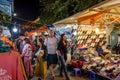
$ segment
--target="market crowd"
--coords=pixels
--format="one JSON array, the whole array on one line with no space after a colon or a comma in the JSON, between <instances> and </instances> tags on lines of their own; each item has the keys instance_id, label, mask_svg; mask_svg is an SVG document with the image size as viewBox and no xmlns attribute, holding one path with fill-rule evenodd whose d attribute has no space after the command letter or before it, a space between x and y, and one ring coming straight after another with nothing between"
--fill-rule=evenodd
<instances>
[{"instance_id":1,"label":"market crowd","mask_svg":"<svg viewBox=\"0 0 120 80\"><path fill-rule=\"evenodd\" d=\"M58 64L60 68L58 69L60 70L59 75L61 77L63 77L63 72L64 72L66 79L66 80L70 80L70 76L68 74L67 67L70 65L72 65L72 68L80 67L80 68L84 67L85 69L85 62L87 58L86 57L89 57L94 56L95 59L98 56L104 59L108 59L109 56L112 56L111 52L115 47L115 51L117 49L115 45L113 48L110 46L109 45L106 49L106 41L99 41L97 45L94 47L90 47L85 50L79 51L75 42L74 41L74 45L71 41L67 41L67 39L66 34L61 34L60 38L58 40L55 36L54 32L52 30L48 33L50 34L45 34L37 36L36 36L34 40L30 37L28 38L29 37L20 36L16 41L16 46L21 55L21 57L23 61L26 73L28 78L30 78L34 75L38 77L39 80L42 79L46 80L48 73L47 71L49 70L51 75L52 79L55 79L55 75L56 77L54 70L55 66ZM116 51L118 55L119 54L118 51ZM89 65L86 64L88 67ZM84 54L81 53L84 52ZM32 66L33 64L34 66L34 67ZM82 58L81 56L82 54ZM87 53L87 56L86 55Z\"/></svg>"},{"instance_id":2,"label":"market crowd","mask_svg":"<svg viewBox=\"0 0 120 80\"><path fill-rule=\"evenodd\" d=\"M94 47L91 46L83 50L79 49L78 49L76 41L75 40L73 44L72 41L68 41L65 33L61 34L60 38L59 39L55 37L55 34L51 29L48 34L43 34L35 36L34 39L31 37L26 37L23 35L22 35L14 41L14 46L12 43L13 49L17 50L20 54L25 70L26 74L28 79L30 79L34 76L38 77L38 80L42 80L40 79L46 80L48 73L48 69L50 72L51 78L54 80L56 76L55 74L54 67L55 69L56 65L59 65L59 76L62 77L63 77L63 72L67 80L70 80L70 75L68 75L68 68L72 68L73 71L73 68L88 69L93 69L93 71L97 70L102 72L103 66L102 67L101 65L105 65L106 66L110 64L109 61L114 62L114 61L109 60L111 55L113 58L116 57L118 61L118 65L120 60L119 59L120 55L115 55L110 53L112 53L111 51L117 49L115 45L113 48L111 46L105 47L106 42L104 41L99 41L97 45ZM119 68L115 68L113 72L115 72L114 75L118 75L119 72L116 72L119 70L115 70ZM101 66L101 70L95 69L98 67L99 67ZM100 64L97 63L100 63L100 62L96 62L100 60L101 62L101 64ZM117 51L117 54L119 54L119 51ZM104 70L104 72L105 72L107 73L108 72ZM107 60L108 62L106 62ZM114 63L110 63L112 64ZM116 63L115 64L116 66ZM95 67L96 65L96 68Z\"/></svg>"},{"instance_id":3,"label":"market crowd","mask_svg":"<svg viewBox=\"0 0 120 80\"><path fill-rule=\"evenodd\" d=\"M70 77L69 77L67 69L66 64L69 64L70 60L71 59L67 59L67 53L69 53L68 55L72 54L68 52L72 51L71 50L71 42L69 41L67 41L66 34L62 34L60 38L58 40L55 36L54 32L51 29L49 33L49 34L38 35L34 37L36 38L33 41L32 37L27 37L23 36L23 35L19 37L19 38L15 40L16 47L17 49L20 53L25 69L26 74L28 78L34 77L33 76L33 75L39 78L38 79L38 80L42 79L46 80L46 79L48 72L47 72L49 69L51 76L52 77L50 78L55 79L55 74L54 69L58 63L59 60L60 64L60 76L63 77L63 71L65 74L66 80L70 80Z\"/></svg>"}]
</instances>

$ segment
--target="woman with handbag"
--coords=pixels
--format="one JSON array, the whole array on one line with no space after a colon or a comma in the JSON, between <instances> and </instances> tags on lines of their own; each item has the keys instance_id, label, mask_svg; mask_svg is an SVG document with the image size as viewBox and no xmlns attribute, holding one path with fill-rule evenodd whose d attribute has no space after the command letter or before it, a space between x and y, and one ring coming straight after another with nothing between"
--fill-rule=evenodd
<instances>
[{"instance_id":1,"label":"woman with handbag","mask_svg":"<svg viewBox=\"0 0 120 80\"><path fill-rule=\"evenodd\" d=\"M67 49L67 41L66 34L62 34L60 40L58 44L58 51L59 59L61 64L60 69L60 76L62 77L63 76L62 72L64 71L64 72L66 79L66 80L70 80L70 78L68 74L66 64L65 64L67 57L68 50Z\"/></svg>"},{"instance_id":2,"label":"woman with handbag","mask_svg":"<svg viewBox=\"0 0 120 80\"><path fill-rule=\"evenodd\" d=\"M39 77L38 80L42 79L45 80L46 80L47 74L47 49L45 45L44 44L43 40L40 38L41 39L37 39L37 43L39 47L39 49L35 55L37 56L37 59L35 69L35 76Z\"/></svg>"}]
</instances>

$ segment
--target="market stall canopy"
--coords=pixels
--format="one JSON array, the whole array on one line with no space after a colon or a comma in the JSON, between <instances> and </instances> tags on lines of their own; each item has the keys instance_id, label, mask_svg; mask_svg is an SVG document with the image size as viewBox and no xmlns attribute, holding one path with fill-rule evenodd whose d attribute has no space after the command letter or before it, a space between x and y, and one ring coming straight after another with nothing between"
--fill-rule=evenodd
<instances>
[{"instance_id":1,"label":"market stall canopy","mask_svg":"<svg viewBox=\"0 0 120 80\"><path fill-rule=\"evenodd\" d=\"M32 30L29 32L25 32L25 34L24 32L25 36L30 36L34 34L35 33L39 33L44 32L48 30L47 26L43 26L41 27L36 30Z\"/></svg>"},{"instance_id":2,"label":"market stall canopy","mask_svg":"<svg viewBox=\"0 0 120 80\"><path fill-rule=\"evenodd\" d=\"M57 22L56 22L52 24L56 27L62 26L60 25L73 24L100 24L104 22L104 24L110 24L114 22L120 22L120 0L106 0L88 9L81 12L78 12L78 13L71 16L67 18Z\"/></svg>"},{"instance_id":3,"label":"market stall canopy","mask_svg":"<svg viewBox=\"0 0 120 80\"><path fill-rule=\"evenodd\" d=\"M42 25L39 23L40 19L41 18L38 18L33 21L26 21L28 22L24 25L24 29L31 29L29 28L33 29L38 27Z\"/></svg>"}]
</instances>

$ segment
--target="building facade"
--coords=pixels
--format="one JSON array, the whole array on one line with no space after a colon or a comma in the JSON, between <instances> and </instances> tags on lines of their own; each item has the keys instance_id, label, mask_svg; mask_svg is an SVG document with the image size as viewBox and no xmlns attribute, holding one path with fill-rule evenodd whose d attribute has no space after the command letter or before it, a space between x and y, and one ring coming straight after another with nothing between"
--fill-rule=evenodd
<instances>
[{"instance_id":1,"label":"building facade","mask_svg":"<svg viewBox=\"0 0 120 80\"><path fill-rule=\"evenodd\" d=\"M12 0L0 0L0 12L2 12L6 14L7 15L12 16L12 15L14 11L14 5L13 7L14 3L13 5L14 1Z\"/></svg>"},{"instance_id":2,"label":"building facade","mask_svg":"<svg viewBox=\"0 0 120 80\"><path fill-rule=\"evenodd\" d=\"M11 34L8 28L8 25L10 25L12 20L12 15L14 12L14 5L13 7L14 3L14 0L0 0L0 28L3 28L3 35L10 37L11 37Z\"/></svg>"}]
</instances>

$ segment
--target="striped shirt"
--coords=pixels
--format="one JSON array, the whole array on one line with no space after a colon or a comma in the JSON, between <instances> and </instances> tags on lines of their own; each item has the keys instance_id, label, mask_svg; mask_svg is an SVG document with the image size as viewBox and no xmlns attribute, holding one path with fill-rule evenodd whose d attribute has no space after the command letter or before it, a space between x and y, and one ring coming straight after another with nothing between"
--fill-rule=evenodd
<instances>
[{"instance_id":1,"label":"striped shirt","mask_svg":"<svg viewBox=\"0 0 120 80\"><path fill-rule=\"evenodd\" d=\"M48 54L56 54L57 41L58 40L54 37L52 38L50 37L46 39L45 40L44 44L47 46Z\"/></svg>"}]
</instances>

